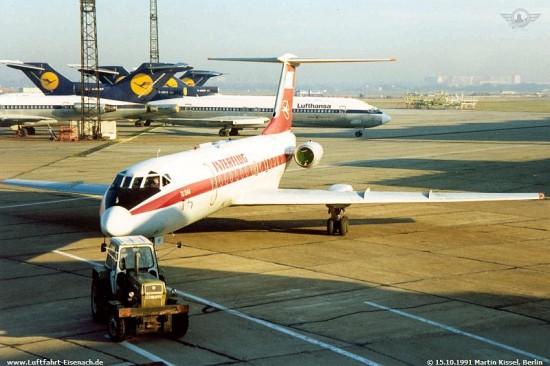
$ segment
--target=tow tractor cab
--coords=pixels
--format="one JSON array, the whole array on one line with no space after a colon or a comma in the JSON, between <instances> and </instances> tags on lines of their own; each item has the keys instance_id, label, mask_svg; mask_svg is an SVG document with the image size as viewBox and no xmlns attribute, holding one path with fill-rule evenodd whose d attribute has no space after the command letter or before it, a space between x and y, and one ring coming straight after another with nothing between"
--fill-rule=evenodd
<instances>
[{"instance_id":1,"label":"tow tractor cab","mask_svg":"<svg viewBox=\"0 0 550 366\"><path fill-rule=\"evenodd\" d=\"M121 341L130 333L141 334L153 332L162 332L176 338L182 337L187 332L188 324L188 305L178 304L178 300L175 290L168 294L164 278L159 269L154 244L143 236L112 237L108 246L102 243L102 251L107 253L105 264L100 266L94 266L91 294L91 306L93 319L99 322L107 320L110 338L116 341Z\"/></svg>"}]
</instances>

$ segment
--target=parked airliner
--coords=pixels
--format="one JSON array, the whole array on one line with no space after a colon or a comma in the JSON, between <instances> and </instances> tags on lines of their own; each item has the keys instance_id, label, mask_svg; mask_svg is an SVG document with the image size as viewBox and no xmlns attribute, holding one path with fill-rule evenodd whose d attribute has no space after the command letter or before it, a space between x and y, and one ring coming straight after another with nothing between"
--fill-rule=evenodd
<instances>
[{"instance_id":1,"label":"parked airliner","mask_svg":"<svg viewBox=\"0 0 550 366\"><path fill-rule=\"evenodd\" d=\"M191 126L202 124L221 126L219 136L235 136L243 129L257 129L265 127L273 113L274 96L223 95L218 93L218 87L203 86L207 79L222 74L210 71L195 71L190 69L180 78L172 77L162 86L151 100L149 109L139 115L135 123L136 126L148 126L154 121L175 125L180 124ZM363 136L363 129L379 126L391 121L391 117L377 108L363 101L351 98L331 97L295 97L293 108L294 117L293 126L317 127L353 128L357 137ZM80 95L81 91L80 83L72 82L55 70L48 63L12 61L5 60L1 62L12 68L21 70L45 95ZM88 73L97 73L102 84L102 93L130 74L125 68L120 66L103 66L96 70L79 70Z\"/></svg>"},{"instance_id":2,"label":"parked airliner","mask_svg":"<svg viewBox=\"0 0 550 366\"><path fill-rule=\"evenodd\" d=\"M280 189L279 184L283 174L293 159L300 167L311 168L318 164L324 151L318 142L308 141L297 145L295 136L291 131L296 67L305 63L334 62L364 62L387 61L387 59L320 60L316 59L301 59L288 53L278 58L242 59L216 59L212 60L271 62L283 63L273 116L261 135L202 144L191 150L146 160L133 165L117 173L112 184L69 183L7 179L1 183L12 185L67 192L102 195L100 214L101 231L107 236L142 235L161 241L163 234L170 233L191 224L228 206L273 205L323 205L329 208L330 217L327 221L327 233L345 235L349 228L349 219L344 214L344 209L352 204L505 200L521 200L542 199L544 195L536 193L457 193L374 191L355 191L348 184L336 184L325 190L295 189Z\"/></svg>"},{"instance_id":3,"label":"parked airliner","mask_svg":"<svg viewBox=\"0 0 550 366\"><path fill-rule=\"evenodd\" d=\"M191 68L185 64L143 64L123 81L115 85L101 89L100 112L103 120L137 119L141 115L152 112L145 104L158 93L157 85L162 85L176 73ZM71 93L66 95L55 95L47 96L40 94L30 95L12 95L8 94L0 96L0 126L9 126L18 131L19 135L35 134L35 127L54 124L60 121L80 120L83 106L81 96ZM57 76L52 73L42 75L41 82L54 90L60 84ZM84 103L93 106L97 105L96 98L87 97Z\"/></svg>"}]
</instances>

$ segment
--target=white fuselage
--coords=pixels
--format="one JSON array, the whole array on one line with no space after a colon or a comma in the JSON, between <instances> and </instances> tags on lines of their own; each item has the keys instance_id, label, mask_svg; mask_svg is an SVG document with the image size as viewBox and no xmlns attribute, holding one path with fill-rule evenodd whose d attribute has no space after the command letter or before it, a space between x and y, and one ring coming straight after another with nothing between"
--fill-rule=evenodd
<instances>
[{"instance_id":1,"label":"white fuselage","mask_svg":"<svg viewBox=\"0 0 550 366\"><path fill-rule=\"evenodd\" d=\"M133 235L160 236L186 226L232 204L236 197L252 189L277 188L289 160L288 152L293 150L296 142L295 137L291 132L270 135L262 135L240 140L228 140L201 145L197 149L148 160L132 166L119 173L110 189L104 197L102 204L101 228L105 235L112 236ZM149 188L147 181L159 176L161 183L160 190Z\"/></svg>"},{"instance_id":2,"label":"white fuselage","mask_svg":"<svg viewBox=\"0 0 550 366\"><path fill-rule=\"evenodd\" d=\"M78 109L81 104L81 97L76 95L60 96L31 95L19 96L14 96L4 95L0 97L0 120L6 121L2 125L7 125L18 124L11 121L16 121L35 120L38 118L50 119L49 123L56 121L62 121L79 120L82 112ZM145 111L145 106L141 104L117 101L117 100L100 99L100 105L102 109L101 118L105 120L113 120L131 118L136 118ZM96 98L89 98L84 102L95 106Z\"/></svg>"},{"instance_id":3,"label":"white fuselage","mask_svg":"<svg viewBox=\"0 0 550 366\"><path fill-rule=\"evenodd\" d=\"M378 126L390 121L391 117L370 104L353 98L331 97L294 97L293 104L293 126L322 127L340 127L365 128ZM161 105L178 104L179 112L170 114L165 117L192 119L202 119L227 116L272 117L275 100L275 96L262 96L222 95L221 94L197 97L184 97L150 102L149 105ZM188 123L192 125L197 123Z\"/></svg>"}]
</instances>

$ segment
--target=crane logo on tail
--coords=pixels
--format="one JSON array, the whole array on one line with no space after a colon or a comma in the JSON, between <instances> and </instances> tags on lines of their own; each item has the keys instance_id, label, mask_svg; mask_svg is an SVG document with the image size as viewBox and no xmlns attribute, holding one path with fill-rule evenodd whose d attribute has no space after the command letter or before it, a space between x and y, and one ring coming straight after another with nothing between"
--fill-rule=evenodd
<instances>
[{"instance_id":1,"label":"crane logo on tail","mask_svg":"<svg viewBox=\"0 0 550 366\"><path fill-rule=\"evenodd\" d=\"M57 75L55 73L51 72L46 72L40 76L40 81L42 86L45 90L52 91L56 89L59 85L59 79Z\"/></svg>"},{"instance_id":2,"label":"crane logo on tail","mask_svg":"<svg viewBox=\"0 0 550 366\"><path fill-rule=\"evenodd\" d=\"M152 77L148 75L143 73L139 73L133 77L131 83L130 83L132 91L139 96L143 96L147 95L151 93L153 89L153 82Z\"/></svg>"}]
</instances>

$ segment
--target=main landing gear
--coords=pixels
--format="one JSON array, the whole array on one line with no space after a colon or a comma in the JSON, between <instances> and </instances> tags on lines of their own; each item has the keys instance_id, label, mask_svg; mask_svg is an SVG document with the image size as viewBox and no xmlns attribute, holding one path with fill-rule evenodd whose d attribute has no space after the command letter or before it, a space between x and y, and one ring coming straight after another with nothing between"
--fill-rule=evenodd
<instances>
[{"instance_id":1,"label":"main landing gear","mask_svg":"<svg viewBox=\"0 0 550 366\"><path fill-rule=\"evenodd\" d=\"M232 136L239 136L239 129L235 128L232 128L228 130L226 127L224 127L219 130L219 136L223 137Z\"/></svg>"},{"instance_id":2,"label":"main landing gear","mask_svg":"<svg viewBox=\"0 0 550 366\"><path fill-rule=\"evenodd\" d=\"M344 208L339 208L328 206L328 212L331 216L327 221L327 235L334 235L338 234L344 237L348 233L349 229L349 218L342 214L345 212Z\"/></svg>"}]
</instances>

